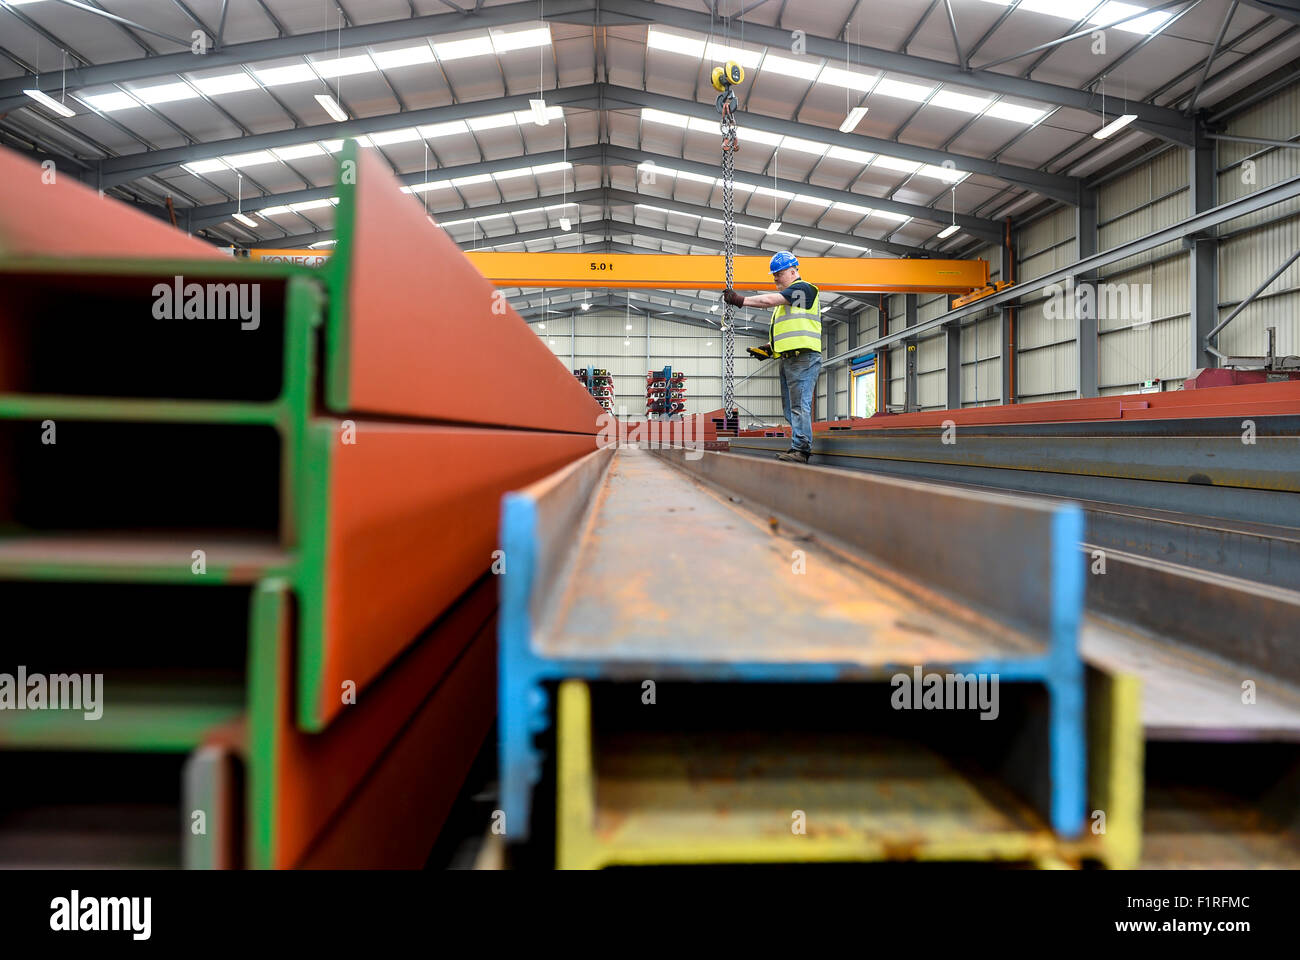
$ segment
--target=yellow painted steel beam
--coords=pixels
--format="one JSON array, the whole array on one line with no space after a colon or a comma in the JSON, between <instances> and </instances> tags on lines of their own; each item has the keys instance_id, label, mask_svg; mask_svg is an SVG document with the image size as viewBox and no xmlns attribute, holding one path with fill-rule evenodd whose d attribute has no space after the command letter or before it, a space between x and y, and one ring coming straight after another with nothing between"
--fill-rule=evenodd
<instances>
[{"instance_id":1,"label":"yellow painted steel beam","mask_svg":"<svg viewBox=\"0 0 1300 960\"><path fill-rule=\"evenodd\" d=\"M723 290L725 273L724 257L647 254L527 253L466 250L465 254L485 276L498 286ZM988 285L989 267L987 260L805 257L800 258L800 274L823 290L852 292L965 294ZM740 256L734 260L735 288L743 290L773 288L768 257Z\"/></svg>"},{"instance_id":2,"label":"yellow painted steel beam","mask_svg":"<svg viewBox=\"0 0 1300 960\"><path fill-rule=\"evenodd\" d=\"M465 255L496 286L723 290L725 273L724 260L719 256L688 256L653 254L605 254L466 251ZM853 292L970 294L988 286L989 264L983 260L805 257L800 258L801 275L824 290ZM743 290L773 288L767 257L739 256L734 261L735 288ZM248 251L249 260L318 266L329 259L330 251L257 248Z\"/></svg>"},{"instance_id":3,"label":"yellow painted steel beam","mask_svg":"<svg viewBox=\"0 0 1300 960\"><path fill-rule=\"evenodd\" d=\"M593 716L590 689L583 680L565 680L559 686L556 711L556 866L562 869L593 869L614 865L721 864L876 861L1013 861L1060 866L1059 842L1044 822L1013 794L989 782L977 787L939 756L915 744L865 740L857 744L857 754L826 776L759 778L702 777L692 773L677 744L610 750L617 754L618 770L600 783L593 747ZM912 793L914 780L924 781L923 810L913 810L897 798ZM770 751L760 756L774 769L787 769ZM807 825L794 828L802 817Z\"/></svg>"},{"instance_id":4,"label":"yellow painted steel beam","mask_svg":"<svg viewBox=\"0 0 1300 960\"><path fill-rule=\"evenodd\" d=\"M1143 813L1144 750L1145 744L1141 713L1141 681L1136 675L1117 673L1090 666L1087 671L1088 753L1089 806L1084 836L1063 851L1068 856L1098 860L1113 869L1135 869L1140 861Z\"/></svg>"}]
</instances>

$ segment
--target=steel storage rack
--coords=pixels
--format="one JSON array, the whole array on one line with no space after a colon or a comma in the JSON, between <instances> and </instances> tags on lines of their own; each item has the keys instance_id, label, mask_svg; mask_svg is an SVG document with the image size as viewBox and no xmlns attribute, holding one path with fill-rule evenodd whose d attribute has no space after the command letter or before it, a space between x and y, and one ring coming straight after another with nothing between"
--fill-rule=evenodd
<instances>
[{"instance_id":1,"label":"steel storage rack","mask_svg":"<svg viewBox=\"0 0 1300 960\"><path fill-rule=\"evenodd\" d=\"M647 419L667 420L682 417L686 407L686 376L682 373L674 373L671 366L667 366L660 371L648 371L646 379L646 391L647 395L646 410Z\"/></svg>"},{"instance_id":2,"label":"steel storage rack","mask_svg":"<svg viewBox=\"0 0 1300 960\"><path fill-rule=\"evenodd\" d=\"M573 370L575 376L584 386L605 411L612 414L614 409L615 392L613 377L608 370L588 366Z\"/></svg>"},{"instance_id":3,"label":"steel storage rack","mask_svg":"<svg viewBox=\"0 0 1300 960\"><path fill-rule=\"evenodd\" d=\"M28 673L103 675L102 716L50 710L0 712L0 775L12 785L0 825L0 863L13 865L420 866L494 717L495 557L500 496L594 450L599 408L514 313L473 325L471 348L503 357L539 403L524 409L481 387L456 359L429 347L431 287L451 276L488 317L495 291L377 160L350 141L340 153L338 251L323 269L240 262L70 180L39 187L41 168L0 150L0 265L6 296L0 306L0 599L16 624L43 618L41 632L8 637L5 652ZM215 291L256 291L256 314L168 320L161 301L211 297Z\"/></svg>"}]
</instances>

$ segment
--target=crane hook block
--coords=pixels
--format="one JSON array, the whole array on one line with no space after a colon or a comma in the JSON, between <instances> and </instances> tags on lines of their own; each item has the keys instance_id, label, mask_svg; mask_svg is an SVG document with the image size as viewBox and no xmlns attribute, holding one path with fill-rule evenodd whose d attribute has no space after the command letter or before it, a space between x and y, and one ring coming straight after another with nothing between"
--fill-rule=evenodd
<instances>
[{"instance_id":1,"label":"crane hook block","mask_svg":"<svg viewBox=\"0 0 1300 960\"><path fill-rule=\"evenodd\" d=\"M715 67L711 73L711 80L713 88L721 93L726 91L729 87L740 84L744 78L744 71L742 66L734 61L728 61L725 66Z\"/></svg>"}]
</instances>

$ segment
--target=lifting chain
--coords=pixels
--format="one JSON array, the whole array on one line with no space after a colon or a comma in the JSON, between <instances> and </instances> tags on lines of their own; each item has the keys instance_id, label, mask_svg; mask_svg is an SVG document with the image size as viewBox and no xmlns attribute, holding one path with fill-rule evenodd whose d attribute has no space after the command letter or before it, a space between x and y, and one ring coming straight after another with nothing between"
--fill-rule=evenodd
<instances>
[{"instance_id":1,"label":"lifting chain","mask_svg":"<svg viewBox=\"0 0 1300 960\"><path fill-rule=\"evenodd\" d=\"M727 288L734 287L735 230L734 225L734 187L735 155L739 148L735 115L737 99L733 90L729 89L718 97L717 105L722 117L720 126L722 134L722 167L725 279ZM723 429L730 429L731 419L735 410L735 379L734 366L735 344L735 308L727 303L724 313L723 345L724 359L723 406Z\"/></svg>"}]
</instances>

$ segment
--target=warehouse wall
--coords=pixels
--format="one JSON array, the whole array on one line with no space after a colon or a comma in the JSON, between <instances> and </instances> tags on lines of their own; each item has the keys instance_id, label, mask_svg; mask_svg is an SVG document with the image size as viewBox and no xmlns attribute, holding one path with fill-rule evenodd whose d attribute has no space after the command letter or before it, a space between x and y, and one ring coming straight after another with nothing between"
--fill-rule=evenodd
<instances>
[{"instance_id":1,"label":"warehouse wall","mask_svg":"<svg viewBox=\"0 0 1300 960\"><path fill-rule=\"evenodd\" d=\"M1101 395L1135 392L1145 380L1158 380L1162 389L1177 389L1193 371L1190 305L1190 254L1176 241L1107 267L1100 281L1141 291L1150 296L1150 315L1125 318L1099 317L1098 386ZM1169 149L1100 186L1098 193L1098 249L1102 251L1141 237L1190 216L1189 161L1185 150ZM1221 227L1218 267L1220 319L1225 316L1300 245L1300 202L1292 201ZM1063 318L1048 318L1042 304L1020 309L1017 319L1017 402L1063 399L1078 395L1077 322L1070 313ZM1300 353L1300 264L1295 264L1220 335L1219 348L1235 355L1261 355L1266 348L1265 327L1277 327L1279 353ZM1300 151L1218 141L1218 204L1300 174ZM1057 209L1017 230L1018 279L1030 279L1077 260L1074 209ZM1300 87L1297 83L1227 121L1227 134L1284 137L1300 134ZM969 345L963 342L963 358L971 357ZM970 395L964 376L963 399Z\"/></svg>"},{"instance_id":2,"label":"warehouse wall","mask_svg":"<svg viewBox=\"0 0 1300 960\"><path fill-rule=\"evenodd\" d=\"M704 327L617 310L598 308L571 316L554 316L545 321L535 320L528 323L568 370L589 365L606 369L614 376L616 408L625 407L629 416L642 417L645 411L645 378L647 371L669 365L687 375L687 414L702 413L718 409L722 406L723 353L721 333ZM761 344L766 337L738 337L735 370L737 403L757 420L781 421L781 403L775 363L761 364L746 355L744 348Z\"/></svg>"},{"instance_id":3,"label":"warehouse wall","mask_svg":"<svg viewBox=\"0 0 1300 960\"><path fill-rule=\"evenodd\" d=\"M1050 317L1045 302L1038 302L1016 310L1015 342L1016 346L1015 389L1018 402L1038 402L1077 397L1077 321L1068 316L1064 318ZM1031 280L1065 266L1079 258L1076 231L1076 213L1074 208L1062 208L1018 229L1014 236L1017 266L1014 276L1017 282Z\"/></svg>"},{"instance_id":4,"label":"warehouse wall","mask_svg":"<svg viewBox=\"0 0 1300 960\"><path fill-rule=\"evenodd\" d=\"M1219 250L1219 311L1221 320L1300 247L1300 202L1293 200L1223 226ZM1265 327L1276 326L1278 353L1300 355L1300 261L1282 275L1219 335L1218 348L1231 355L1262 355L1266 347ZM1217 186L1219 203L1231 200L1300 174L1300 150L1220 141L1218 157L1219 176ZM1285 140L1300 135L1300 84L1295 84L1227 121L1228 135L1256 135Z\"/></svg>"}]
</instances>

